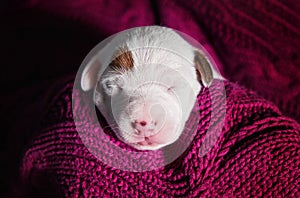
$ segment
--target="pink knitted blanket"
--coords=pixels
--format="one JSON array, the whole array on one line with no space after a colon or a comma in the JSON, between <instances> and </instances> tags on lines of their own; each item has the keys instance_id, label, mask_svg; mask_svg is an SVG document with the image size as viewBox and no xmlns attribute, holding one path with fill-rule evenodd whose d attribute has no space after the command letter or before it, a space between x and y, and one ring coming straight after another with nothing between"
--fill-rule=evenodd
<instances>
[{"instance_id":1,"label":"pink knitted blanket","mask_svg":"<svg viewBox=\"0 0 300 198\"><path fill-rule=\"evenodd\" d=\"M74 123L71 103L73 83L69 81L59 92L54 95L41 132L36 137L28 148L22 162L22 178L29 197L35 195L41 197L47 196L82 197L257 197L300 197L300 154L300 125L293 120L282 115L276 106L253 93L233 83L215 80L210 89L203 88L198 96L198 104L194 109L199 112L200 117L196 133L189 147L180 157L166 166L144 172L127 171L108 165L91 154L83 144L79 136ZM103 139L91 134L86 138L90 140L90 149L97 149L116 164L131 166L135 165L112 150L103 143L99 144ZM88 121L90 116L87 112L90 107L86 99L77 97L72 105L77 112L82 112L80 117L81 125L89 125ZM221 113L213 117L211 115L212 105L211 101L215 100L218 106L223 100L226 91L226 112L221 133L217 132L217 126L221 120ZM203 156L200 149L209 127L212 127L211 139L216 139L214 146ZM124 149L129 149L109 132L110 128L106 126L105 131L110 136L110 140ZM144 160L154 164L160 159L154 156L159 155L164 156L164 152L157 152L153 155L149 155ZM95 127L95 131L102 133L102 129ZM223 82L225 86L225 93L222 87ZM73 94L77 95L78 89Z\"/></svg>"}]
</instances>

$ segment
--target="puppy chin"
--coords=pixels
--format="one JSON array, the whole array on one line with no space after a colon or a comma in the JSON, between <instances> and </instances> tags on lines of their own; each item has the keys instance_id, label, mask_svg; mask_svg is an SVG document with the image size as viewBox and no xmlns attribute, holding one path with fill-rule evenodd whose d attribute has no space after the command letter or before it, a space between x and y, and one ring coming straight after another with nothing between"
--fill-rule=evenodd
<instances>
[{"instance_id":1,"label":"puppy chin","mask_svg":"<svg viewBox=\"0 0 300 198\"><path fill-rule=\"evenodd\" d=\"M150 145L141 145L136 143L135 143L128 144L134 148L138 149L139 150L157 150L163 147L169 145L167 144L158 144L154 143Z\"/></svg>"}]
</instances>

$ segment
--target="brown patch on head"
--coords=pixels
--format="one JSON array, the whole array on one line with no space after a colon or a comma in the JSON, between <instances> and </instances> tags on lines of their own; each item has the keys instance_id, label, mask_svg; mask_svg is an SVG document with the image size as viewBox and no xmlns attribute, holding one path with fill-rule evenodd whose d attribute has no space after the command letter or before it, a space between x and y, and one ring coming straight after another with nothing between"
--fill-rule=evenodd
<instances>
[{"instance_id":1,"label":"brown patch on head","mask_svg":"<svg viewBox=\"0 0 300 198\"><path fill-rule=\"evenodd\" d=\"M120 72L124 72L129 70L133 68L134 64L134 63L131 51L130 51L126 49L121 49L123 50L119 50L119 52L117 56L115 56L115 57L112 62L111 62L109 66L114 70Z\"/></svg>"}]
</instances>

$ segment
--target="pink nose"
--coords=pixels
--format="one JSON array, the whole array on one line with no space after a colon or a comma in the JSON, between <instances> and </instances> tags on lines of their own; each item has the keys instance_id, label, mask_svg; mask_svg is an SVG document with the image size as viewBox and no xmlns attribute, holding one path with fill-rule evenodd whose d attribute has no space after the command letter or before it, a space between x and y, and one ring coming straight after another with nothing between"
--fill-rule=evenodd
<instances>
[{"instance_id":1,"label":"pink nose","mask_svg":"<svg viewBox=\"0 0 300 198\"><path fill-rule=\"evenodd\" d=\"M136 120L135 123L139 124L141 127L142 125L142 127L147 125L147 122L143 120L144 121L140 121L140 122Z\"/></svg>"},{"instance_id":2,"label":"pink nose","mask_svg":"<svg viewBox=\"0 0 300 198\"><path fill-rule=\"evenodd\" d=\"M146 136L153 131L154 131L156 125L156 121L151 120L151 121L144 120L140 120L136 119L135 121L134 119L134 123L132 123L133 128L137 129L137 133L139 134L141 133Z\"/></svg>"}]
</instances>

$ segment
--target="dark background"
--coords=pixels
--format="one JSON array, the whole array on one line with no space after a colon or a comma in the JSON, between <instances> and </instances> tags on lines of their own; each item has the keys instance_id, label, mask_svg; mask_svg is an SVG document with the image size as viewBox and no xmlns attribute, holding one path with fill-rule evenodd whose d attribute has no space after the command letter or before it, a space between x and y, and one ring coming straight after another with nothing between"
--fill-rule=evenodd
<instances>
[{"instance_id":1,"label":"dark background","mask_svg":"<svg viewBox=\"0 0 300 198\"><path fill-rule=\"evenodd\" d=\"M93 34L94 30L73 20L52 15L48 13L35 10L18 8L16 4L9 3L6 1L0 1L0 17L1 31L0 43L1 65L1 102L0 111L2 127L1 144L1 162L2 170L0 174L1 197L18 186L16 182L20 160L25 147L37 129L42 115L45 108L43 101L47 95L47 91L57 80L69 75L75 74L85 56L96 44L108 35Z\"/></svg>"}]
</instances>

